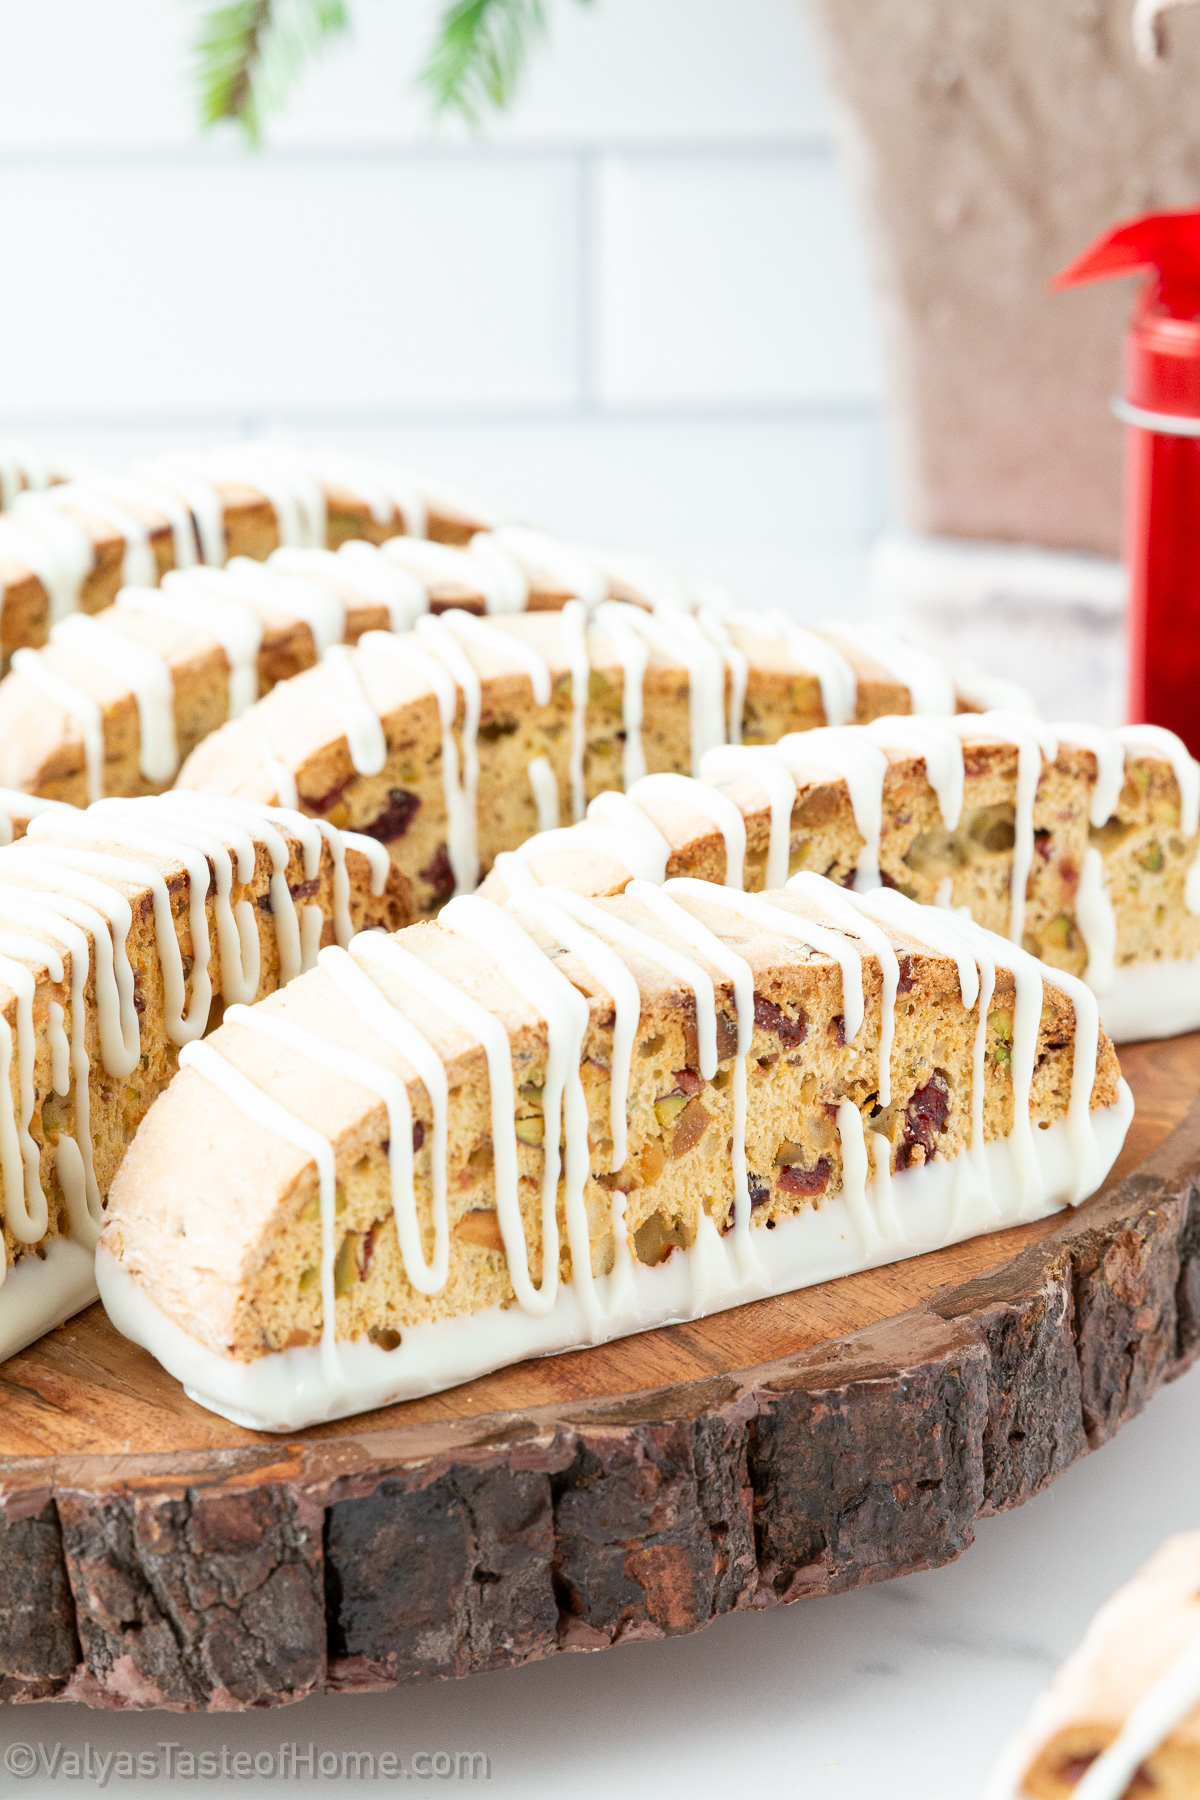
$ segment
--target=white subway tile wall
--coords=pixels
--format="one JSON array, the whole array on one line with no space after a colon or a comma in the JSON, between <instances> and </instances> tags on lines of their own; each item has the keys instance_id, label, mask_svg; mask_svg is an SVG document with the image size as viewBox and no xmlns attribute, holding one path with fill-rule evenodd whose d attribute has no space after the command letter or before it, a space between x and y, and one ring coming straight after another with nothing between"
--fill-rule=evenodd
<instances>
[{"instance_id":1,"label":"white subway tile wall","mask_svg":"<svg viewBox=\"0 0 1200 1800\"><path fill-rule=\"evenodd\" d=\"M247 155L232 136L197 137L189 37L200 7L177 0L45 0L0 14L0 221L7 278L0 293L0 430L83 455L118 459L156 447L263 431L379 449L506 495L566 531L666 554L807 617L859 604L865 551L887 518L877 343L856 225L833 152L824 102L797 0L551 0L549 33L513 112L476 136L432 117L413 81L440 9L428 0L354 0L353 33L305 77L262 153Z\"/></svg>"}]
</instances>

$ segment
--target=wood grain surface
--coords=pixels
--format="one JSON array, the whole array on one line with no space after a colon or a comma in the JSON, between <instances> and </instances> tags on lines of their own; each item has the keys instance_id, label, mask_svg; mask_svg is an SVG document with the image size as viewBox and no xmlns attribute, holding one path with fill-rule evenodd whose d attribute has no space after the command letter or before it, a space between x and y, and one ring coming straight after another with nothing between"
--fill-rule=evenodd
<instances>
[{"instance_id":1,"label":"wood grain surface","mask_svg":"<svg viewBox=\"0 0 1200 1800\"><path fill-rule=\"evenodd\" d=\"M446 1393L281 1439L238 1428L194 1405L148 1355L118 1337L97 1305L0 1367L0 1698L65 1697L105 1706L240 1707L278 1703L320 1690L385 1685L698 1628L722 1612L837 1591L950 1560L969 1545L976 1516L1021 1502L1114 1432L1200 1349L1200 1034L1121 1052L1138 1108L1123 1155L1106 1190L1072 1213L706 1319L505 1370Z\"/></svg>"}]
</instances>

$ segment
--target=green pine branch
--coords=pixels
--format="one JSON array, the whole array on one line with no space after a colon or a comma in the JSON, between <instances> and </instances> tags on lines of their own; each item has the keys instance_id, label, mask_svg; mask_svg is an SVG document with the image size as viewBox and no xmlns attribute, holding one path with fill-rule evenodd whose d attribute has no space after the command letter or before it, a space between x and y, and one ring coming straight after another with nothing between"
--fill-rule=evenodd
<instances>
[{"instance_id":1,"label":"green pine branch","mask_svg":"<svg viewBox=\"0 0 1200 1800\"><path fill-rule=\"evenodd\" d=\"M348 29L346 0L231 0L204 15L195 46L202 124L209 127L225 119L239 124L252 145L260 142L263 118L280 108L306 63L326 41Z\"/></svg>"},{"instance_id":2,"label":"green pine branch","mask_svg":"<svg viewBox=\"0 0 1200 1800\"><path fill-rule=\"evenodd\" d=\"M420 77L440 112L456 112L474 125L490 110L503 110L510 102L522 77L532 45L547 32L543 0L456 0L443 14L438 35Z\"/></svg>"},{"instance_id":3,"label":"green pine branch","mask_svg":"<svg viewBox=\"0 0 1200 1800\"><path fill-rule=\"evenodd\" d=\"M260 142L264 118L280 108L304 66L328 41L348 28L347 0L229 0L204 14L195 44L201 118L207 128L227 119L239 124L251 144ZM454 112L476 126L489 111L506 108L521 81L533 44L547 32L544 0L453 0L442 16L435 41L419 77L439 112Z\"/></svg>"}]
</instances>

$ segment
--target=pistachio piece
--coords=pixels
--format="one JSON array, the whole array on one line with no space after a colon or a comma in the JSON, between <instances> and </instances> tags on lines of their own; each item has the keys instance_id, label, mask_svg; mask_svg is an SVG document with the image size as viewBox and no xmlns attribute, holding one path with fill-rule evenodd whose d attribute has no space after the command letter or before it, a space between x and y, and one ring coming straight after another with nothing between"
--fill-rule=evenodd
<instances>
[{"instance_id":1,"label":"pistachio piece","mask_svg":"<svg viewBox=\"0 0 1200 1800\"><path fill-rule=\"evenodd\" d=\"M518 1140L530 1146L539 1146L543 1144L545 1128L543 1116L534 1116L515 1120L515 1132Z\"/></svg>"},{"instance_id":2,"label":"pistachio piece","mask_svg":"<svg viewBox=\"0 0 1200 1800\"><path fill-rule=\"evenodd\" d=\"M343 1238L337 1252L334 1268L334 1287L335 1297L340 1297L358 1280L358 1253L357 1248L359 1233L347 1232Z\"/></svg>"},{"instance_id":3,"label":"pistachio piece","mask_svg":"<svg viewBox=\"0 0 1200 1800\"><path fill-rule=\"evenodd\" d=\"M654 1109L659 1124L665 1129L670 1127L688 1103L687 1096L680 1094L669 1094L655 1102Z\"/></svg>"}]
</instances>

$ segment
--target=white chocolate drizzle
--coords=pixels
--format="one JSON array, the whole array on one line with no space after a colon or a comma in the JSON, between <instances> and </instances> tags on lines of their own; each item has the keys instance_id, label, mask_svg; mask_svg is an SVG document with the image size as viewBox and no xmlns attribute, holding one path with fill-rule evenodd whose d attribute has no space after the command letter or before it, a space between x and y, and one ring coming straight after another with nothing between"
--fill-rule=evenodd
<instances>
[{"instance_id":1,"label":"white chocolate drizzle","mask_svg":"<svg viewBox=\"0 0 1200 1800\"><path fill-rule=\"evenodd\" d=\"M701 778L715 786L740 779L750 780L767 794L769 806L769 840L764 884L768 889L782 887L787 880L790 860L791 819L796 797L796 780L788 767L765 747L727 746L708 751L701 765Z\"/></svg>"},{"instance_id":2,"label":"white chocolate drizzle","mask_svg":"<svg viewBox=\"0 0 1200 1800\"><path fill-rule=\"evenodd\" d=\"M841 640L858 649L881 666L900 684L908 689L912 713L945 716L955 713L956 697L954 683L944 665L934 656L905 643L882 626L847 624L829 621L821 629L825 636Z\"/></svg>"},{"instance_id":3,"label":"white chocolate drizzle","mask_svg":"<svg viewBox=\"0 0 1200 1800\"><path fill-rule=\"evenodd\" d=\"M646 766L642 737L644 698L644 678L649 654L646 641L632 629L629 608L606 602L595 610L592 616L596 625L607 635L615 648L622 667L623 787L627 791L646 774Z\"/></svg>"},{"instance_id":4,"label":"white chocolate drizzle","mask_svg":"<svg viewBox=\"0 0 1200 1800\"><path fill-rule=\"evenodd\" d=\"M634 875L659 884L664 880L670 855L670 846L654 824L628 796L606 791L590 802L584 822L557 830L540 832L529 838L511 856L523 863L559 849L588 851L608 858Z\"/></svg>"},{"instance_id":5,"label":"white chocolate drizzle","mask_svg":"<svg viewBox=\"0 0 1200 1800\"><path fill-rule=\"evenodd\" d=\"M359 648L367 654L393 659L428 681L435 699L440 723L443 794L447 820L447 850L457 893L477 886L479 872L475 796L467 791L454 732L457 717L459 689L454 674L432 649L399 642L393 634L371 632L361 637Z\"/></svg>"},{"instance_id":6,"label":"white chocolate drizzle","mask_svg":"<svg viewBox=\"0 0 1200 1800\"><path fill-rule=\"evenodd\" d=\"M587 639L587 614L582 601L570 600L563 608L561 618L567 657L571 672L572 692L572 731L569 770L572 817L575 821L583 820L586 808L585 765L587 712L591 671Z\"/></svg>"},{"instance_id":7,"label":"white chocolate drizzle","mask_svg":"<svg viewBox=\"0 0 1200 1800\"><path fill-rule=\"evenodd\" d=\"M166 658L129 636L105 623L106 613L95 616L79 613L61 621L51 629L51 643L85 661L97 664L120 683L132 689L139 719L139 769L145 780L156 785L167 785L180 767L174 711L174 680Z\"/></svg>"},{"instance_id":8,"label":"white chocolate drizzle","mask_svg":"<svg viewBox=\"0 0 1200 1800\"><path fill-rule=\"evenodd\" d=\"M244 556L236 556L227 563L219 590L231 596L297 616L310 628L317 659L323 658L331 646L341 644L345 638L346 610L344 602L332 588L320 582L285 574ZM210 591L218 585L209 576Z\"/></svg>"},{"instance_id":9,"label":"white chocolate drizzle","mask_svg":"<svg viewBox=\"0 0 1200 1800\"><path fill-rule=\"evenodd\" d=\"M96 698L49 666L37 651L24 647L13 654L11 668L37 688L79 726L84 746L87 796L90 803L103 796L106 753L102 706Z\"/></svg>"},{"instance_id":10,"label":"white chocolate drizzle","mask_svg":"<svg viewBox=\"0 0 1200 1800\"><path fill-rule=\"evenodd\" d=\"M264 631L262 618L254 608L227 592L220 572L198 569L185 572L167 572L160 589L123 588L117 595L115 604L129 611L159 617L174 622L184 621L216 638L229 666L228 718L237 718L259 698L259 657Z\"/></svg>"},{"instance_id":11,"label":"white chocolate drizzle","mask_svg":"<svg viewBox=\"0 0 1200 1800\"><path fill-rule=\"evenodd\" d=\"M383 771L387 758L387 742L380 715L368 699L356 664L355 653L339 643L328 648L323 659L323 671L328 679L321 697L343 729L353 768L357 774L373 776Z\"/></svg>"},{"instance_id":12,"label":"white chocolate drizzle","mask_svg":"<svg viewBox=\"0 0 1200 1800\"><path fill-rule=\"evenodd\" d=\"M712 885L688 879L675 879L659 889L643 882L631 882L626 892L715 966L732 984L737 1015L737 1035L734 1065L734 1123L732 1161L734 1180L734 1243L744 1263L752 1261L751 1222L752 1205L748 1187L746 1150L747 1092L746 1059L752 1043L754 1024L754 975L748 963L694 916L683 903L687 899L700 903L713 900ZM716 1005L714 996L714 1039Z\"/></svg>"},{"instance_id":13,"label":"white chocolate drizzle","mask_svg":"<svg viewBox=\"0 0 1200 1800\"><path fill-rule=\"evenodd\" d=\"M1015 744L1018 752L1008 938L1016 945L1022 944L1026 907L1026 887L1032 865L1035 845L1033 815L1044 762L1052 765L1058 754L1057 740L1052 729L1022 714L1012 713L958 714L952 722L964 739L993 737Z\"/></svg>"},{"instance_id":14,"label":"white chocolate drizzle","mask_svg":"<svg viewBox=\"0 0 1200 1800\"><path fill-rule=\"evenodd\" d=\"M628 798L639 807L658 798L687 807L713 823L722 835L725 857L724 886L741 890L744 885L744 865L746 842L745 820L740 808L725 794L708 782L670 773L659 773L644 777L629 791Z\"/></svg>"},{"instance_id":15,"label":"white chocolate drizzle","mask_svg":"<svg viewBox=\"0 0 1200 1800\"><path fill-rule=\"evenodd\" d=\"M141 1033L128 943L134 915L122 887L140 883L150 890L158 964L164 988L166 1036L177 1045L193 1045L208 1025L214 991L231 1000L253 1000L261 978L257 922L249 901L230 904L234 864L241 882L252 880L256 861L255 839L287 852L278 824L299 835L308 879L319 873L323 840L329 843L334 867L334 911L338 938L345 944L353 934L343 843L332 827L246 803L182 794L158 799L110 800L86 811L51 804L31 819L29 837L8 849L0 883L0 980L16 995L16 1031L0 1013L0 1077L11 1100L0 1108L0 1169L4 1176L4 1220L19 1244L40 1244L48 1229L48 1200L41 1179L41 1148L32 1135L37 1047L34 1024L35 968L44 967L51 982L61 986L67 975L64 952L70 955L70 1030L62 1002L48 998L46 1035L53 1093L74 1099L74 1135L60 1127L53 1155L72 1240L89 1255L104 1222L92 1143L87 992L92 985L102 1063L107 1074L121 1080L134 1075L141 1060ZM190 994L166 876L153 862L183 862L189 886L186 904L192 959ZM281 980L300 969L287 944L315 938L307 965L315 959L322 915L316 907L317 931L290 928L273 878L277 930L283 913ZM25 1301L14 1315L7 1302L0 1323L0 1342L20 1348L10 1333L24 1331ZM386 852L378 869L380 847L349 840L371 858L373 881L386 879ZM219 970L216 982L206 899L213 883ZM63 1315L51 1305L38 1315L44 1328Z\"/></svg>"},{"instance_id":16,"label":"white chocolate drizzle","mask_svg":"<svg viewBox=\"0 0 1200 1800\"><path fill-rule=\"evenodd\" d=\"M267 558L267 570L317 584L332 591L347 607L366 603L385 607L390 631L409 631L418 616L428 610L428 596L424 587L412 574L381 556L376 548L362 540L348 540L337 553L326 549L280 547Z\"/></svg>"},{"instance_id":17,"label":"white chocolate drizzle","mask_svg":"<svg viewBox=\"0 0 1200 1800\"><path fill-rule=\"evenodd\" d=\"M482 543L485 549L494 546L516 561L525 572L531 585L561 592L590 606L598 605L609 597L609 581L603 569L587 551L538 529L526 526L503 526L489 534L479 534L470 541L473 552Z\"/></svg>"},{"instance_id":18,"label":"white chocolate drizzle","mask_svg":"<svg viewBox=\"0 0 1200 1800\"><path fill-rule=\"evenodd\" d=\"M879 855L883 808L883 787L888 765L884 751L862 732L827 728L785 735L770 752L794 773L810 767L841 777L845 781L856 828L863 840L856 867L856 887L863 892L880 885Z\"/></svg>"},{"instance_id":19,"label":"white chocolate drizzle","mask_svg":"<svg viewBox=\"0 0 1200 1800\"><path fill-rule=\"evenodd\" d=\"M527 766L527 773L537 812L539 833L559 829L559 792L557 779L548 756L541 754L531 759Z\"/></svg>"},{"instance_id":20,"label":"white chocolate drizzle","mask_svg":"<svg viewBox=\"0 0 1200 1800\"><path fill-rule=\"evenodd\" d=\"M181 467L169 456L156 460L135 462L131 468L132 475L176 495L188 509L194 523L202 561L216 568L222 567L226 557L224 505L221 495L212 483ZM177 558L177 567L184 567Z\"/></svg>"},{"instance_id":21,"label":"white chocolate drizzle","mask_svg":"<svg viewBox=\"0 0 1200 1800\"><path fill-rule=\"evenodd\" d=\"M0 523L0 555L30 564L48 594L51 625L78 609L83 583L95 568L95 550L89 535L79 522L63 513L45 493L20 493L10 513Z\"/></svg>"}]
</instances>

